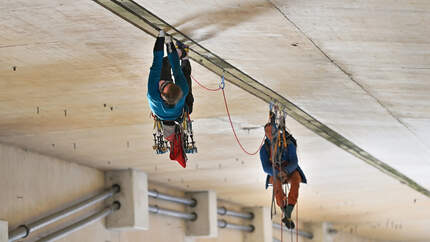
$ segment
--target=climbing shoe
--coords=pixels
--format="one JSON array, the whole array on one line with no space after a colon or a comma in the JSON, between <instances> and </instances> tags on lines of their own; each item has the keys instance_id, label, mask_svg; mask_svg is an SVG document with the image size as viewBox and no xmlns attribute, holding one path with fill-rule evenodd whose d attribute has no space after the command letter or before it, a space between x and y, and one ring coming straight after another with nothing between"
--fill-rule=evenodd
<instances>
[{"instance_id":1,"label":"climbing shoe","mask_svg":"<svg viewBox=\"0 0 430 242\"><path fill-rule=\"evenodd\" d=\"M291 218L287 218L285 216L282 220L282 221L288 229L294 229L295 227L295 225Z\"/></svg>"},{"instance_id":2,"label":"climbing shoe","mask_svg":"<svg viewBox=\"0 0 430 242\"><path fill-rule=\"evenodd\" d=\"M283 217L282 221L286 226L286 227L290 229L294 229L295 225L291 218L291 215L294 208L294 205L289 204L282 209L284 214L284 219Z\"/></svg>"}]
</instances>

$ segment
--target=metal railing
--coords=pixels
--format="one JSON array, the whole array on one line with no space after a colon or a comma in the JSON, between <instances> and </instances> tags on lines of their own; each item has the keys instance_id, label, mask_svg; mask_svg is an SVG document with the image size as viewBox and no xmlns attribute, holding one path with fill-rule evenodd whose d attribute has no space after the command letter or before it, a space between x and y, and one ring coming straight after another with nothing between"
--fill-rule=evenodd
<instances>
[{"instance_id":1,"label":"metal railing","mask_svg":"<svg viewBox=\"0 0 430 242\"><path fill-rule=\"evenodd\" d=\"M9 232L9 242L15 241L21 239L28 237L30 234L51 224L64 218L76 213L97 203L111 197L116 193L120 191L120 185L113 185L112 187L97 195L57 212L42 218L34 222L27 224L23 224L19 226L15 229Z\"/></svg>"}]
</instances>

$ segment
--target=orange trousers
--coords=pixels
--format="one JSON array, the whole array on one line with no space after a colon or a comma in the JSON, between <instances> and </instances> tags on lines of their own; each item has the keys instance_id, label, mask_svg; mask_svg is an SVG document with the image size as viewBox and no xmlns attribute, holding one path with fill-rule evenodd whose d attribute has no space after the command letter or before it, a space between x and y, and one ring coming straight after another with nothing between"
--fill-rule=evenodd
<instances>
[{"instance_id":1,"label":"orange trousers","mask_svg":"<svg viewBox=\"0 0 430 242\"><path fill-rule=\"evenodd\" d=\"M273 177L270 177L270 182L273 186L275 196L276 200L278 206L282 208L287 205L289 204L294 206L297 202L299 191L299 187L301 182L301 178L300 173L296 170L291 174L284 178L282 183L279 177L275 178L275 182L273 182ZM282 188L282 184L286 184L284 183L288 183L290 184L290 188L288 196L288 200Z\"/></svg>"}]
</instances>

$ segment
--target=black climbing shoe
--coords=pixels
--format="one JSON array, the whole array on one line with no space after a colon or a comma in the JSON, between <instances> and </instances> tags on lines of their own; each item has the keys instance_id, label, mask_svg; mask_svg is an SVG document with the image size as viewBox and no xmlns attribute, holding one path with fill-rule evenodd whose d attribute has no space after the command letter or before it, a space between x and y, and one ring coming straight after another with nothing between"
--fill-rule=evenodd
<instances>
[{"instance_id":1,"label":"black climbing shoe","mask_svg":"<svg viewBox=\"0 0 430 242\"><path fill-rule=\"evenodd\" d=\"M294 205L289 204L282 209L284 214L284 219L283 217L282 221L286 226L286 227L290 229L294 229L295 227L295 225L291 218L291 214L294 208Z\"/></svg>"},{"instance_id":2,"label":"black climbing shoe","mask_svg":"<svg viewBox=\"0 0 430 242\"><path fill-rule=\"evenodd\" d=\"M284 217L282 220L282 221L288 229L294 229L295 227L295 225L291 218Z\"/></svg>"},{"instance_id":3,"label":"black climbing shoe","mask_svg":"<svg viewBox=\"0 0 430 242\"><path fill-rule=\"evenodd\" d=\"M290 205L285 206L283 209L284 217L291 218L291 215L294 208L294 205L288 204Z\"/></svg>"}]
</instances>

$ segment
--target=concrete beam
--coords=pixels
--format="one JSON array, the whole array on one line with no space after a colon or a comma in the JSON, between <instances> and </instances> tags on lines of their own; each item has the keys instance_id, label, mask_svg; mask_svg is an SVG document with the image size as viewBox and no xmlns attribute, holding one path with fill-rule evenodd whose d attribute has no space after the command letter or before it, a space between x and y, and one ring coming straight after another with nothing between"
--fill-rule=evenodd
<instances>
[{"instance_id":1,"label":"concrete beam","mask_svg":"<svg viewBox=\"0 0 430 242\"><path fill-rule=\"evenodd\" d=\"M109 171L105 173L105 182L107 186L111 186L114 184L120 185L121 189L120 193L115 194L113 198L106 201L110 204L114 201L119 201L121 204L121 208L117 211L106 218L106 226L108 229L119 230L145 230L149 229L148 195L148 186L147 175L143 172L132 169L127 170L113 171Z\"/></svg>"},{"instance_id":2,"label":"concrete beam","mask_svg":"<svg viewBox=\"0 0 430 242\"><path fill-rule=\"evenodd\" d=\"M186 236L196 237L203 238L213 238L218 236L217 206L217 202L216 193L213 191L204 191L202 192L194 192L186 193L186 195L190 197L196 199L197 203L195 207L187 207L187 212L193 212L197 214L197 219L194 221L186 221Z\"/></svg>"},{"instance_id":3,"label":"concrete beam","mask_svg":"<svg viewBox=\"0 0 430 242\"><path fill-rule=\"evenodd\" d=\"M0 242L8 242L8 222L6 221L1 221L0 219Z\"/></svg>"},{"instance_id":4,"label":"concrete beam","mask_svg":"<svg viewBox=\"0 0 430 242\"><path fill-rule=\"evenodd\" d=\"M322 225L322 242L333 242L334 240L332 233L328 232L331 231L333 229L332 226L332 224L328 222L323 222Z\"/></svg>"},{"instance_id":5,"label":"concrete beam","mask_svg":"<svg viewBox=\"0 0 430 242\"><path fill-rule=\"evenodd\" d=\"M313 236L312 241L331 242L335 241L334 240L334 235L333 231L334 231L332 224L328 222L324 222L320 223L304 223L303 226L307 231L312 231ZM341 241L351 241L349 240L338 240Z\"/></svg>"},{"instance_id":6,"label":"concrete beam","mask_svg":"<svg viewBox=\"0 0 430 242\"><path fill-rule=\"evenodd\" d=\"M246 208L245 211L250 212L252 212L254 215L252 222L255 228L255 230L251 233L244 233L244 241L251 242L272 242L273 232L272 226L272 222L270 216L270 208L268 207L257 207L253 208Z\"/></svg>"}]
</instances>

